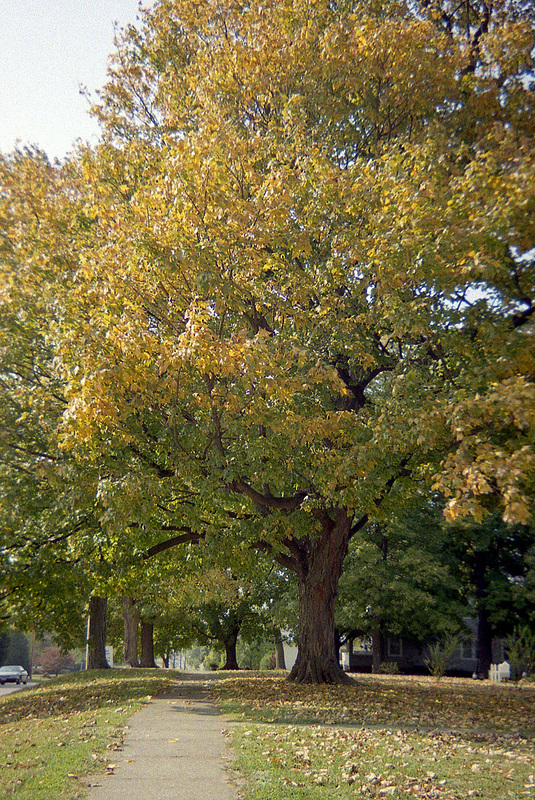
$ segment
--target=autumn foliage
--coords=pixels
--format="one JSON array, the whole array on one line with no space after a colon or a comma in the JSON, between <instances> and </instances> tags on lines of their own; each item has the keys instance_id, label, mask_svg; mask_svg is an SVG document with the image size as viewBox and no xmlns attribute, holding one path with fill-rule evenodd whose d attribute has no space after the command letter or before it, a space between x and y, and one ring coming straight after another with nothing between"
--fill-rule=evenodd
<instances>
[{"instance_id":1,"label":"autumn foliage","mask_svg":"<svg viewBox=\"0 0 535 800\"><path fill-rule=\"evenodd\" d=\"M20 286L11 273L45 289L48 328L44 337L64 404L51 425L51 439L71 471L70 500L100 532L102 551L119 560L174 535L212 543L231 559L239 548L258 547L296 575L300 596L300 655L291 678L302 682L344 681L334 648L333 607L348 542L371 520L386 519L416 491L442 491L448 518L481 517L498 506L507 521L529 522L533 490L535 399L532 315L533 281L533 20L528 8L507 3L361 3L288 0L243 6L231 0L161 0L144 17L141 29L128 28L111 62L109 80L94 110L104 126L101 145L81 153L61 171L60 191L46 202L47 216L1 195L9 222L6 302L16 308ZM34 158L7 158L4 168L15 188ZM39 467L65 479L53 452ZM25 451L29 470L35 468L35 452ZM49 166L41 165L41 181L48 181ZM37 259L37 272L26 269L28 259ZM48 396L41 380L36 397Z\"/></svg>"}]
</instances>

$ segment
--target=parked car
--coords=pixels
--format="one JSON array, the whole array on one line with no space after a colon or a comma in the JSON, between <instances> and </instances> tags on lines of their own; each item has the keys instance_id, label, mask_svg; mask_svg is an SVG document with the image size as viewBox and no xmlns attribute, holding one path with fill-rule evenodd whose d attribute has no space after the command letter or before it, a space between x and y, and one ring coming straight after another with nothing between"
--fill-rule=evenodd
<instances>
[{"instance_id":1,"label":"parked car","mask_svg":"<svg viewBox=\"0 0 535 800\"><path fill-rule=\"evenodd\" d=\"M18 684L26 684L28 679L28 673L21 665L7 665L0 667L0 686L7 682L14 682Z\"/></svg>"}]
</instances>

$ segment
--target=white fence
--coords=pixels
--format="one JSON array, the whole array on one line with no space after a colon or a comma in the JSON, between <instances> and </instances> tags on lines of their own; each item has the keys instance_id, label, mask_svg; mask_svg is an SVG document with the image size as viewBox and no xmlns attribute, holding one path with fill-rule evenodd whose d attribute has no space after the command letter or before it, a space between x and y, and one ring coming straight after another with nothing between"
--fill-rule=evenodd
<instances>
[{"instance_id":1,"label":"white fence","mask_svg":"<svg viewBox=\"0 0 535 800\"><path fill-rule=\"evenodd\" d=\"M491 664L489 672L489 680L496 682L501 682L504 680L509 680L511 677L511 673L510 664L506 661L499 664Z\"/></svg>"}]
</instances>

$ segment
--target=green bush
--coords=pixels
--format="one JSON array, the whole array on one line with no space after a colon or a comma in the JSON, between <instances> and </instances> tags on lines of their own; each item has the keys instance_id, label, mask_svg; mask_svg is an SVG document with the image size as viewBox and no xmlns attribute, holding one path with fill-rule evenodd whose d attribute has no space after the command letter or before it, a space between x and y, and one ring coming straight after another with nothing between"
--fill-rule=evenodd
<instances>
[{"instance_id":1,"label":"green bush","mask_svg":"<svg viewBox=\"0 0 535 800\"><path fill-rule=\"evenodd\" d=\"M429 646L428 650L428 654L425 659L425 663L431 674L438 679L444 676L449 663L460 644L460 640L458 636L448 636L442 641L438 641L433 645Z\"/></svg>"},{"instance_id":2,"label":"green bush","mask_svg":"<svg viewBox=\"0 0 535 800\"><path fill-rule=\"evenodd\" d=\"M511 664L515 673L521 675L524 673L530 675L535 672L535 630L533 630L527 625L516 627L513 634L506 641L506 647L509 661Z\"/></svg>"},{"instance_id":3,"label":"green bush","mask_svg":"<svg viewBox=\"0 0 535 800\"><path fill-rule=\"evenodd\" d=\"M399 669L399 665L395 662L382 662L380 666L380 672L384 674L399 674L400 670Z\"/></svg>"}]
</instances>

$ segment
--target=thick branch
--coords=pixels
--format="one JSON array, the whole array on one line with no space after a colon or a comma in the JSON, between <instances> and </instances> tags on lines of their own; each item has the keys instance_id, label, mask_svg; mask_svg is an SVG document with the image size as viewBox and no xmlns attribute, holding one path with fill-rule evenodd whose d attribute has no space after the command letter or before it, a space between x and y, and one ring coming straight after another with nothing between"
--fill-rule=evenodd
<instances>
[{"instance_id":1,"label":"thick branch","mask_svg":"<svg viewBox=\"0 0 535 800\"><path fill-rule=\"evenodd\" d=\"M308 493L304 491L300 491L290 497L276 497L270 494L263 494L257 491L250 486L242 479L233 481L228 487L231 491L245 495L257 505L266 508L293 511L300 507Z\"/></svg>"},{"instance_id":2,"label":"thick branch","mask_svg":"<svg viewBox=\"0 0 535 800\"><path fill-rule=\"evenodd\" d=\"M351 538L366 525L369 521L369 516L366 512L366 514L362 515L358 521L352 525L350 532L350 538Z\"/></svg>"},{"instance_id":3,"label":"thick branch","mask_svg":"<svg viewBox=\"0 0 535 800\"><path fill-rule=\"evenodd\" d=\"M378 498L376 498L374 502L376 506L380 505L388 495L398 478L409 475L410 473L406 466L410 457L406 457L401 463L398 471L387 480L384 488ZM353 536L367 524L369 520L369 516L366 512L351 528L350 533L350 538Z\"/></svg>"},{"instance_id":4,"label":"thick branch","mask_svg":"<svg viewBox=\"0 0 535 800\"><path fill-rule=\"evenodd\" d=\"M147 549L142 558L145 560L174 547L180 544L187 543L198 543L204 536L204 534L197 533L186 528L182 528L184 533L158 543Z\"/></svg>"},{"instance_id":5,"label":"thick branch","mask_svg":"<svg viewBox=\"0 0 535 800\"><path fill-rule=\"evenodd\" d=\"M513 326L515 329L521 326L528 321L535 311L535 307L530 300L524 300L524 302L528 303L528 307L523 311L513 316Z\"/></svg>"}]
</instances>

